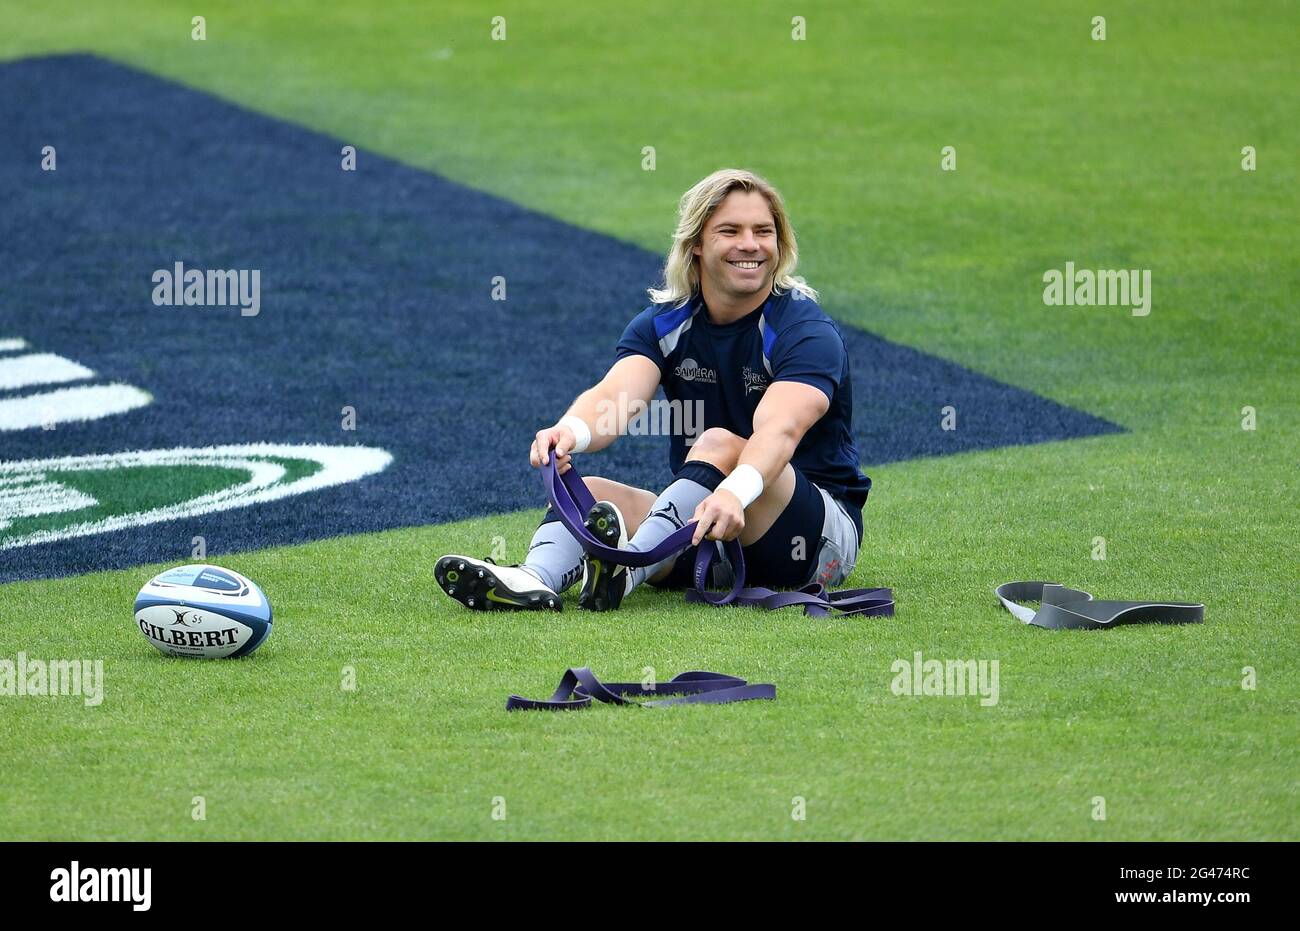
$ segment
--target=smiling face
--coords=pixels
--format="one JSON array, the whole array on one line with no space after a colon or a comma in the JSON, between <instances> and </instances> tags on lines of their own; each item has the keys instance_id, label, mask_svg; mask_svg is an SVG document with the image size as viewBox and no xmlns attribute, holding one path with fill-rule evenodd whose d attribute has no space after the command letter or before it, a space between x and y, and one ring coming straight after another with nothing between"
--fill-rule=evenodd
<instances>
[{"instance_id":1,"label":"smiling face","mask_svg":"<svg viewBox=\"0 0 1300 931\"><path fill-rule=\"evenodd\" d=\"M776 223L766 197L756 190L735 189L724 198L706 223L701 235L701 242L692 248L698 258L701 284L728 301L740 300L770 289L778 254Z\"/></svg>"}]
</instances>

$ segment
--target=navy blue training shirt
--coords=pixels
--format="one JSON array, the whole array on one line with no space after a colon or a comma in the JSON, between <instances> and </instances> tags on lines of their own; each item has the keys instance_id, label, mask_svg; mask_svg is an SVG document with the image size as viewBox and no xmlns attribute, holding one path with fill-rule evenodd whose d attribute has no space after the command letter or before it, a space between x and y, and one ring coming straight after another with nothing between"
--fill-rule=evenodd
<instances>
[{"instance_id":1,"label":"navy blue training shirt","mask_svg":"<svg viewBox=\"0 0 1300 931\"><path fill-rule=\"evenodd\" d=\"M720 426L746 439L752 435L754 414L767 386L774 381L796 381L820 389L830 400L829 410L804 434L790 462L807 477L847 506L858 525L872 483L859 467L860 459L852 434L852 389L848 353L838 325L810 298L795 299L793 293L771 294L763 305L741 319L725 325L711 323L700 292L684 305L653 304L630 321L617 347L616 360L637 353L657 362L666 399L687 404L702 400L704 421L699 430ZM676 429L671 439L669 462L674 475L683 467L687 450L684 436Z\"/></svg>"}]
</instances>

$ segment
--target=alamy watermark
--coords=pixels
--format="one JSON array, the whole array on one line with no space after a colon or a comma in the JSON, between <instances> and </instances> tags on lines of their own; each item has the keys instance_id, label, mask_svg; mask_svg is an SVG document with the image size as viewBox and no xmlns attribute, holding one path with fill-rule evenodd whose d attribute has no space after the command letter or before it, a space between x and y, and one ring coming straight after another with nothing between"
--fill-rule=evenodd
<instances>
[{"instance_id":1,"label":"alamy watermark","mask_svg":"<svg viewBox=\"0 0 1300 931\"><path fill-rule=\"evenodd\" d=\"M1065 263L1064 271L1053 269L1044 272L1042 279L1045 284L1043 295L1044 304L1050 306L1119 306L1132 307L1132 316L1145 317L1151 312L1151 269L1092 270L1075 268L1073 261Z\"/></svg>"},{"instance_id":2,"label":"alamy watermark","mask_svg":"<svg viewBox=\"0 0 1300 931\"><path fill-rule=\"evenodd\" d=\"M103 699L103 660L75 659L52 659L48 661L28 658L26 652L18 652L16 659L0 658L0 697L41 697L80 696L87 707L99 706Z\"/></svg>"},{"instance_id":3,"label":"alamy watermark","mask_svg":"<svg viewBox=\"0 0 1300 931\"><path fill-rule=\"evenodd\" d=\"M981 705L986 707L996 705L999 699L999 660L951 659L924 659L921 651L915 651L911 661L900 658L889 667L895 675L890 687L894 695L959 697L979 695Z\"/></svg>"},{"instance_id":4,"label":"alamy watermark","mask_svg":"<svg viewBox=\"0 0 1300 931\"><path fill-rule=\"evenodd\" d=\"M209 269L185 268L183 262L176 262L172 269L156 269L150 277L155 286L152 293L152 301L157 306L240 306L241 316L252 317L260 314L260 269Z\"/></svg>"},{"instance_id":5,"label":"alamy watermark","mask_svg":"<svg viewBox=\"0 0 1300 931\"><path fill-rule=\"evenodd\" d=\"M654 398L649 402L639 399L630 399L624 391L614 399L603 400L597 403L597 419L594 432L606 436L632 435L637 436L683 436L689 448L704 430L704 404L702 400L686 401Z\"/></svg>"},{"instance_id":6,"label":"alamy watermark","mask_svg":"<svg viewBox=\"0 0 1300 931\"><path fill-rule=\"evenodd\" d=\"M151 889L152 871L150 867L138 868L107 868L83 867L74 859L68 868L56 868L50 874L51 886L49 895L52 902L117 902L130 903L134 911L148 911L151 906Z\"/></svg>"}]
</instances>

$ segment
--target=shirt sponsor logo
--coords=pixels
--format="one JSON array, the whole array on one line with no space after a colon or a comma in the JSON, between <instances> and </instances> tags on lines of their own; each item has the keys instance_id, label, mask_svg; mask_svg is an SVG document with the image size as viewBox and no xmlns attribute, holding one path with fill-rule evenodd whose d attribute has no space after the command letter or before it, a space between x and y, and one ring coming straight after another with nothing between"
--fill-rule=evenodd
<instances>
[{"instance_id":1,"label":"shirt sponsor logo","mask_svg":"<svg viewBox=\"0 0 1300 931\"><path fill-rule=\"evenodd\" d=\"M715 369L700 366L694 359L684 358L674 371L676 375L684 381L697 382L704 384L717 384L717 378Z\"/></svg>"}]
</instances>

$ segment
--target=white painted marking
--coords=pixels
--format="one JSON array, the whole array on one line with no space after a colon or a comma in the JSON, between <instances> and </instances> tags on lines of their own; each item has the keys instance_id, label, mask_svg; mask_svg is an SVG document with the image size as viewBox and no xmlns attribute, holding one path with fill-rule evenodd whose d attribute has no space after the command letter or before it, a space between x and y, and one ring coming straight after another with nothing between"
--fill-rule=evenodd
<instances>
[{"instance_id":1,"label":"white painted marking","mask_svg":"<svg viewBox=\"0 0 1300 931\"><path fill-rule=\"evenodd\" d=\"M51 353L32 353L0 359L0 390L21 388L33 385L42 385L64 383L94 377L94 372L70 359Z\"/></svg>"},{"instance_id":2,"label":"white painted marking","mask_svg":"<svg viewBox=\"0 0 1300 931\"><path fill-rule=\"evenodd\" d=\"M0 338L0 352L15 351L25 349L29 346L25 340L18 338Z\"/></svg>"},{"instance_id":3,"label":"white painted marking","mask_svg":"<svg viewBox=\"0 0 1300 931\"><path fill-rule=\"evenodd\" d=\"M136 409L151 403L153 397L138 388L121 384L67 388L8 399L0 399L0 431L26 429L51 424L94 420Z\"/></svg>"},{"instance_id":4,"label":"white painted marking","mask_svg":"<svg viewBox=\"0 0 1300 931\"><path fill-rule=\"evenodd\" d=\"M392 462L392 455L383 449L355 446L251 444L203 448L183 448L9 462L0 462L0 479L21 475L153 466L214 466L247 470L248 481L172 505L34 533L0 542L0 550L57 541L190 517L268 502L357 480L382 471ZM312 475L284 483L285 468L268 457L312 460L323 466Z\"/></svg>"},{"instance_id":5,"label":"white painted marking","mask_svg":"<svg viewBox=\"0 0 1300 931\"><path fill-rule=\"evenodd\" d=\"M0 476L0 530L7 528L16 518L68 512L92 507L98 503L93 497L80 491L49 480L43 472L13 476Z\"/></svg>"}]
</instances>

